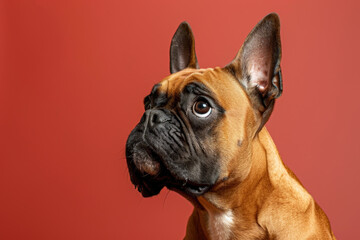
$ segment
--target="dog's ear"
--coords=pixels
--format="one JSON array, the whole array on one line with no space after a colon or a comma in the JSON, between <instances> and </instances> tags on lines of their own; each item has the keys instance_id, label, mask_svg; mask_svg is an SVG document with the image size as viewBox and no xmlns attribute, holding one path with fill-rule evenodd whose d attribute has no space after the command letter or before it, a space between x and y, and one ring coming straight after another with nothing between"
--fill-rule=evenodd
<instances>
[{"instance_id":1,"label":"dog's ear","mask_svg":"<svg viewBox=\"0 0 360 240\"><path fill-rule=\"evenodd\" d=\"M260 128L263 126L268 119L273 109L275 99L281 95L282 91L282 80L280 67L281 53L280 30L280 24L278 15L274 13L271 13L261 20L254 28L247 37L243 45L234 60L228 65L224 67L238 79L248 93L254 107L259 111L263 118Z\"/></svg>"},{"instance_id":2,"label":"dog's ear","mask_svg":"<svg viewBox=\"0 0 360 240\"><path fill-rule=\"evenodd\" d=\"M196 55L195 48L195 42L193 34L190 25L186 22L182 22L179 26L172 39L170 49L170 72L175 73L182 70L186 68L199 68Z\"/></svg>"}]
</instances>

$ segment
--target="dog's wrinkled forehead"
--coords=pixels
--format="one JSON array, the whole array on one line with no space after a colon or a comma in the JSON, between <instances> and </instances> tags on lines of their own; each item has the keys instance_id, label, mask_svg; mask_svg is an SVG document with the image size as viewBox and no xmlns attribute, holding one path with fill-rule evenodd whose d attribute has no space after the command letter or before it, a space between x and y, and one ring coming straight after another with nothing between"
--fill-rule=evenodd
<instances>
[{"instance_id":1,"label":"dog's wrinkled forehead","mask_svg":"<svg viewBox=\"0 0 360 240\"><path fill-rule=\"evenodd\" d=\"M204 91L209 93L211 97L215 98L222 107L229 110L234 103L234 99L246 98L247 100L246 94L237 80L233 76L222 69L223 68L215 67L217 68L199 69L185 69L179 72L173 74L167 77L153 87L151 95L154 99L154 105L164 105L171 106L176 103L179 95L183 92L184 88L194 83L198 84Z\"/></svg>"}]
</instances>

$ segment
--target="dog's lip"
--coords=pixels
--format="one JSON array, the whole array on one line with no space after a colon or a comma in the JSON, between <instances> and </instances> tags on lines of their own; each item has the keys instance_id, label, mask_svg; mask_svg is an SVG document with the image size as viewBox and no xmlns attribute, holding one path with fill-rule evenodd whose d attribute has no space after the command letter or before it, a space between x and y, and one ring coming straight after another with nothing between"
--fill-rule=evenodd
<instances>
[{"instance_id":1,"label":"dog's lip","mask_svg":"<svg viewBox=\"0 0 360 240\"><path fill-rule=\"evenodd\" d=\"M130 176L130 178L136 189L141 193L143 197L150 197L159 194L163 187L165 187L165 183L169 180L170 176L167 170L163 165L159 155L150 149L146 149L147 154L151 157L152 161L158 164L156 173L149 172L140 170L133 161L129 161L133 167L133 170Z\"/></svg>"},{"instance_id":2,"label":"dog's lip","mask_svg":"<svg viewBox=\"0 0 360 240\"><path fill-rule=\"evenodd\" d=\"M135 169L136 169L144 175L149 175L154 176L158 175L161 171L163 167L162 164L162 160L158 154L149 147L148 146L146 147L142 147L141 150L134 151L133 150L131 154L129 154L128 161L135 165Z\"/></svg>"}]
</instances>

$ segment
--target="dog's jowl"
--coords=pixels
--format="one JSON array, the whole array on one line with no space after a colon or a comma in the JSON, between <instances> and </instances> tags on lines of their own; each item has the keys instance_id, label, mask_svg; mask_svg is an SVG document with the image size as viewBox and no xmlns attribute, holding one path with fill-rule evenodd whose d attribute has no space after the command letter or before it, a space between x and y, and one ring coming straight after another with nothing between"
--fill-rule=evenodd
<instances>
[{"instance_id":1,"label":"dog's jowl","mask_svg":"<svg viewBox=\"0 0 360 240\"><path fill-rule=\"evenodd\" d=\"M248 240L255 239L297 240L302 239L335 239L326 215L289 169L283 164L275 145L264 125L272 113L275 101L282 93L280 25L277 14L269 14L257 24L248 36L233 61L226 66L204 69L199 68L195 51L195 41L189 25L185 22L181 23L171 41L170 54L170 75L154 86L150 94L144 98L145 112L140 121L130 134L126 146L126 155L131 181L145 198L158 194L163 187L178 192L195 206L188 222L185 239L244 239Z\"/></svg>"}]
</instances>

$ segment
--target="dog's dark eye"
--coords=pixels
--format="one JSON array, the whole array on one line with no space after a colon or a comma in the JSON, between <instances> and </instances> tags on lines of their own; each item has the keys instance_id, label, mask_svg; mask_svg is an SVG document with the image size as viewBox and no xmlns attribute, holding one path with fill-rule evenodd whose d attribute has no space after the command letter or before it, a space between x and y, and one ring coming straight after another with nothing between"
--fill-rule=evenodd
<instances>
[{"instance_id":1,"label":"dog's dark eye","mask_svg":"<svg viewBox=\"0 0 360 240\"><path fill-rule=\"evenodd\" d=\"M193 112L197 117L204 118L210 115L212 109L209 103L204 99L200 99L196 101L193 106Z\"/></svg>"}]
</instances>

